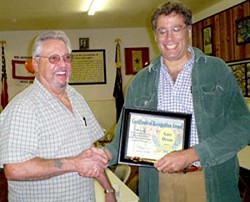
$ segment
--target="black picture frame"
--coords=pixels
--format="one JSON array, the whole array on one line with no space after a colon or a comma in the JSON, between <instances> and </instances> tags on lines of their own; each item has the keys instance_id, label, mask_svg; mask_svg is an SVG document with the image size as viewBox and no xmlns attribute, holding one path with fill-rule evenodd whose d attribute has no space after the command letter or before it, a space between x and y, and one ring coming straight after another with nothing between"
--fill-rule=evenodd
<instances>
[{"instance_id":1,"label":"black picture frame","mask_svg":"<svg viewBox=\"0 0 250 202\"><path fill-rule=\"evenodd\" d=\"M239 45L243 44L250 43L250 16L246 17L241 19L239 19L235 21L236 25L236 44Z\"/></svg>"},{"instance_id":2,"label":"black picture frame","mask_svg":"<svg viewBox=\"0 0 250 202\"><path fill-rule=\"evenodd\" d=\"M122 120L118 162L121 164L128 164L137 166L141 166L152 167L155 161L162 157L168 153L174 150L178 150L185 149L189 147L190 128L191 122L191 114L177 113L158 111L153 111L141 109L124 108Z\"/></svg>"},{"instance_id":3,"label":"black picture frame","mask_svg":"<svg viewBox=\"0 0 250 202\"><path fill-rule=\"evenodd\" d=\"M69 80L69 84L74 85L85 85L102 84L106 84L106 62L105 49L95 49L90 50L74 50L72 51L73 59L71 64L72 68L72 70L71 75Z\"/></svg>"},{"instance_id":4,"label":"black picture frame","mask_svg":"<svg viewBox=\"0 0 250 202\"><path fill-rule=\"evenodd\" d=\"M207 26L202 29L202 36L203 48L203 52L207 55L213 55L213 33L212 35L213 31L211 24L210 26Z\"/></svg>"}]
</instances>

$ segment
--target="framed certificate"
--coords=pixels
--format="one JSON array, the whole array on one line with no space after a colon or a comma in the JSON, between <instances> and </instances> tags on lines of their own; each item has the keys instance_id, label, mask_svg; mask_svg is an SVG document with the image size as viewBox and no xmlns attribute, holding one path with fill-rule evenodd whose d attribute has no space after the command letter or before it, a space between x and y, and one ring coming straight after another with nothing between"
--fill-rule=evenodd
<instances>
[{"instance_id":1,"label":"framed certificate","mask_svg":"<svg viewBox=\"0 0 250 202\"><path fill-rule=\"evenodd\" d=\"M176 113L159 111L151 111L136 109L128 108L124 108L123 119L122 117L121 135L119 151L119 155L118 162L122 164L129 164L139 166L153 166L154 162L170 152L176 150L181 150L189 147L189 142L191 119L191 114Z\"/></svg>"},{"instance_id":2,"label":"framed certificate","mask_svg":"<svg viewBox=\"0 0 250 202\"><path fill-rule=\"evenodd\" d=\"M105 51L104 49L94 50L89 50L83 49L85 50L73 50L72 53L73 56L72 67L71 75L69 80L69 84L74 85L87 85L102 84L106 84L106 66Z\"/></svg>"}]
</instances>

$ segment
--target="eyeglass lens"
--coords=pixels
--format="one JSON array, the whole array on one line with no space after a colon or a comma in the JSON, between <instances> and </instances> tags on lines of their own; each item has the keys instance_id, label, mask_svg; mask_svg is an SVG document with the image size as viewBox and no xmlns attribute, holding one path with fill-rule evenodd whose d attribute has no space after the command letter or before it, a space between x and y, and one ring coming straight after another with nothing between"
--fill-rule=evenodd
<instances>
[{"instance_id":1,"label":"eyeglass lens","mask_svg":"<svg viewBox=\"0 0 250 202\"><path fill-rule=\"evenodd\" d=\"M59 54L55 54L50 56L49 55L48 59L50 63L55 64L59 62L61 58L62 57L65 62L70 63L72 60L72 55L70 54L66 54L62 56L58 55Z\"/></svg>"}]
</instances>

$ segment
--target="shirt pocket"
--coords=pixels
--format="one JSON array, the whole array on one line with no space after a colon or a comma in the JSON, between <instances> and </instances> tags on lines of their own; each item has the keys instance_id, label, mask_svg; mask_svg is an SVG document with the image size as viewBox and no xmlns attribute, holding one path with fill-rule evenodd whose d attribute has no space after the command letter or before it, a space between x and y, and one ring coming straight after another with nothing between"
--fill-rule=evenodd
<instances>
[{"instance_id":1,"label":"shirt pocket","mask_svg":"<svg viewBox=\"0 0 250 202\"><path fill-rule=\"evenodd\" d=\"M219 84L207 84L209 85L204 85L200 86L201 94L201 101L202 109L205 115L210 118L216 118L224 116L225 111L223 102L224 94L224 87Z\"/></svg>"}]
</instances>

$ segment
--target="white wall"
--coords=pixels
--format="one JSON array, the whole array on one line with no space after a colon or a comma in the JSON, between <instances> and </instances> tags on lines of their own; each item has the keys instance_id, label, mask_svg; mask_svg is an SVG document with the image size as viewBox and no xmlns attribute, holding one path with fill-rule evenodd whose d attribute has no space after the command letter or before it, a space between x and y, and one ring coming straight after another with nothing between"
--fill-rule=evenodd
<instances>
[{"instance_id":1,"label":"white wall","mask_svg":"<svg viewBox=\"0 0 250 202\"><path fill-rule=\"evenodd\" d=\"M122 29L96 29L74 30L64 30L71 40L73 50L79 48L79 38L85 37L89 37L90 41L90 49L106 49L106 66L107 84L103 85L82 85L74 86L86 99L97 118L102 127L108 130L114 126L116 117L115 116L116 111L115 106L115 101L112 95L113 94L113 90L116 72L114 59L115 55L115 38L121 38L121 57L122 63L123 83L124 93L128 84L132 77L131 75L125 75L124 48L133 47L149 47L150 53L150 59L153 59L158 53L151 30L148 28L126 28ZM20 81L12 79L11 68L11 61L14 56L31 56L31 42L37 34L38 34L42 31L19 31L17 32L0 32L0 40L5 40L7 43L5 47L6 54L5 52L7 66L8 84L8 90L10 99L30 84L20 83ZM193 17L193 22L196 22L242 2L245 0L225 0L201 12L194 16Z\"/></svg>"}]
</instances>

